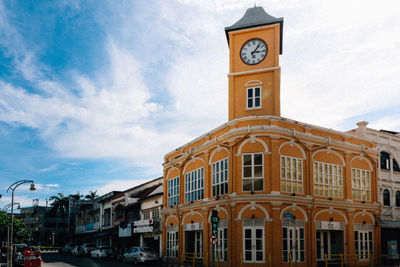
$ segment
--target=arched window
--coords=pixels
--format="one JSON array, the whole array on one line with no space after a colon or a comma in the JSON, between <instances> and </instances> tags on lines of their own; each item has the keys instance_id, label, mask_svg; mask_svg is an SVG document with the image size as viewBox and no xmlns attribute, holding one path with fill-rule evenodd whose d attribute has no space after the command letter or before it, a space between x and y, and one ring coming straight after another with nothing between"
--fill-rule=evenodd
<instances>
[{"instance_id":1,"label":"arched window","mask_svg":"<svg viewBox=\"0 0 400 267\"><path fill-rule=\"evenodd\" d=\"M400 207L400 191L396 191L396 206L399 207Z\"/></svg>"},{"instance_id":2,"label":"arched window","mask_svg":"<svg viewBox=\"0 0 400 267\"><path fill-rule=\"evenodd\" d=\"M390 193L388 189L385 189L383 192L383 205L386 206L390 206Z\"/></svg>"},{"instance_id":3,"label":"arched window","mask_svg":"<svg viewBox=\"0 0 400 267\"><path fill-rule=\"evenodd\" d=\"M400 172L400 169L398 164L396 160L393 158L393 170L397 172Z\"/></svg>"},{"instance_id":4,"label":"arched window","mask_svg":"<svg viewBox=\"0 0 400 267\"><path fill-rule=\"evenodd\" d=\"M386 170L390 170L390 155L386 152L381 152L380 156L381 168L382 169Z\"/></svg>"}]
</instances>

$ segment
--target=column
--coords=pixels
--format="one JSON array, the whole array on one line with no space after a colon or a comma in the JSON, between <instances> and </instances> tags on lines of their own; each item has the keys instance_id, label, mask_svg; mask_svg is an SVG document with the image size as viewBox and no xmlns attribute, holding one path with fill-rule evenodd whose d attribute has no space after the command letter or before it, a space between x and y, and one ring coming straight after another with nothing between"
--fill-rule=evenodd
<instances>
[{"instance_id":1,"label":"column","mask_svg":"<svg viewBox=\"0 0 400 267\"><path fill-rule=\"evenodd\" d=\"M203 259L205 260L207 259L209 263L210 261L210 248L209 239L211 235L210 235L208 219L208 215L209 211L208 207L203 207L201 212L203 217Z\"/></svg>"},{"instance_id":2,"label":"column","mask_svg":"<svg viewBox=\"0 0 400 267\"><path fill-rule=\"evenodd\" d=\"M270 165L270 190L272 194L274 192L279 194L280 190L280 165L279 146L279 137L271 137L271 144Z\"/></svg>"},{"instance_id":3,"label":"column","mask_svg":"<svg viewBox=\"0 0 400 267\"><path fill-rule=\"evenodd\" d=\"M270 245L272 249L271 251L272 261L272 266L281 266L282 264L281 260L282 246L282 233L280 215L281 209L280 207L282 203L280 202L272 202L272 228L269 230L271 235L271 241L272 241Z\"/></svg>"}]
</instances>

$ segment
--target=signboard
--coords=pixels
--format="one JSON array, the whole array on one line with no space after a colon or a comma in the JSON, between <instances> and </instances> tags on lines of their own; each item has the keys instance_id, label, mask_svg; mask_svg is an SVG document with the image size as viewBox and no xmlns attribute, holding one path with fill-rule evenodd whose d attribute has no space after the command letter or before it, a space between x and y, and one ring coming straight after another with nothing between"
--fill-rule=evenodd
<instances>
[{"instance_id":1,"label":"signboard","mask_svg":"<svg viewBox=\"0 0 400 267\"><path fill-rule=\"evenodd\" d=\"M119 232L119 237L130 237L132 232L132 224L130 223L126 223L128 224L123 224L121 225L120 223Z\"/></svg>"},{"instance_id":2,"label":"signboard","mask_svg":"<svg viewBox=\"0 0 400 267\"><path fill-rule=\"evenodd\" d=\"M217 244L218 240L217 236L213 235L210 237L210 244L214 245Z\"/></svg>"},{"instance_id":3,"label":"signboard","mask_svg":"<svg viewBox=\"0 0 400 267\"><path fill-rule=\"evenodd\" d=\"M285 212L287 213L283 214L283 217L289 219L295 219L295 216L289 212Z\"/></svg>"},{"instance_id":4,"label":"signboard","mask_svg":"<svg viewBox=\"0 0 400 267\"><path fill-rule=\"evenodd\" d=\"M187 231L194 231L201 230L202 228L200 223L194 223L192 224L185 224L184 226L184 230Z\"/></svg>"},{"instance_id":5,"label":"signboard","mask_svg":"<svg viewBox=\"0 0 400 267\"><path fill-rule=\"evenodd\" d=\"M142 220L134 221L134 224L135 228L133 229L133 233L142 233L153 232L153 220L151 219L145 219L147 220Z\"/></svg>"},{"instance_id":6,"label":"signboard","mask_svg":"<svg viewBox=\"0 0 400 267\"><path fill-rule=\"evenodd\" d=\"M153 224L153 220L151 219L147 219L143 220L140 220L134 221L134 225L135 227L140 226L150 225Z\"/></svg>"},{"instance_id":7,"label":"signboard","mask_svg":"<svg viewBox=\"0 0 400 267\"><path fill-rule=\"evenodd\" d=\"M141 227L135 227L133 231L135 233L140 233L153 232L153 226L143 226Z\"/></svg>"},{"instance_id":8,"label":"signboard","mask_svg":"<svg viewBox=\"0 0 400 267\"><path fill-rule=\"evenodd\" d=\"M211 232L212 236L216 236L218 233L218 225L219 221L218 212L217 210L212 210L211 223Z\"/></svg>"},{"instance_id":9,"label":"signboard","mask_svg":"<svg viewBox=\"0 0 400 267\"><path fill-rule=\"evenodd\" d=\"M340 222L323 221L321 221L321 228L319 229L334 230L341 230L341 226Z\"/></svg>"}]
</instances>

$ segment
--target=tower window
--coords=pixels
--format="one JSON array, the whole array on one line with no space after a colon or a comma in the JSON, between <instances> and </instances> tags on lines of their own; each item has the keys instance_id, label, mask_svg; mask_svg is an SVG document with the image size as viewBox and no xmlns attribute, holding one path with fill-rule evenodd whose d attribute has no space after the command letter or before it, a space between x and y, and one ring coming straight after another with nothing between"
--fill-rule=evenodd
<instances>
[{"instance_id":1,"label":"tower window","mask_svg":"<svg viewBox=\"0 0 400 267\"><path fill-rule=\"evenodd\" d=\"M261 106L261 87L250 87L252 88L247 88L247 109L251 109L260 108Z\"/></svg>"}]
</instances>

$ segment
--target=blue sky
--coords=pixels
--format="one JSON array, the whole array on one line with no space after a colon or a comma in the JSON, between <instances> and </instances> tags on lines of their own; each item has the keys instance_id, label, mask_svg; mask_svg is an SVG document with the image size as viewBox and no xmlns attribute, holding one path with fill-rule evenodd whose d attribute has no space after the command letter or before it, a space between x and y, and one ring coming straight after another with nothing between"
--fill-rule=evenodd
<instances>
[{"instance_id":1,"label":"blue sky","mask_svg":"<svg viewBox=\"0 0 400 267\"><path fill-rule=\"evenodd\" d=\"M32 193L21 187L16 192L16 201L29 206L36 197L44 206L46 198L59 192L66 194L96 190L103 194L112 190L123 190L147 180L161 176L163 157L166 153L227 121L227 94L228 48L223 29L238 20L255 2L273 16L284 17L283 55L279 58L282 69L281 104L283 117L338 130L350 130L358 121L367 120L371 128L399 131L400 125L399 89L400 81L397 76L400 69L400 12L395 1L386 1L379 4L375 1L242 1L229 0L123 1L0 1L0 155L1 207L11 201L5 189L15 181L22 179L34 179L39 189Z\"/></svg>"}]
</instances>

